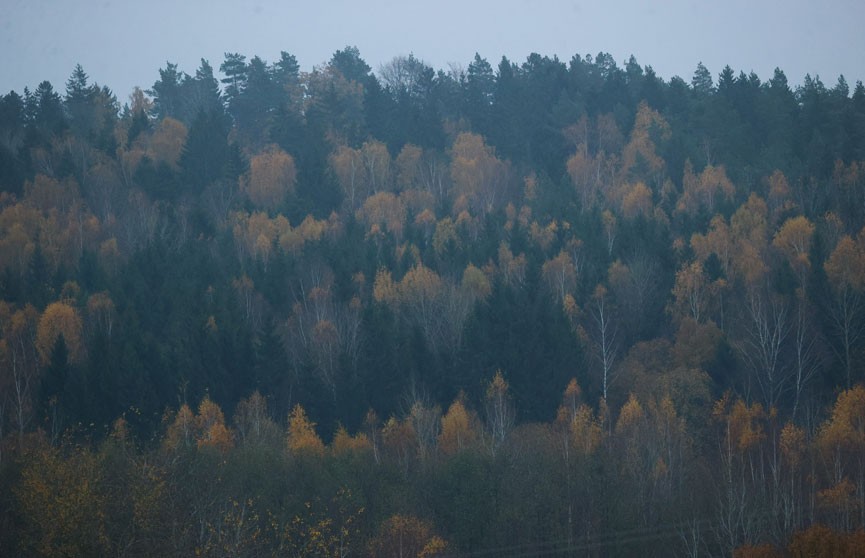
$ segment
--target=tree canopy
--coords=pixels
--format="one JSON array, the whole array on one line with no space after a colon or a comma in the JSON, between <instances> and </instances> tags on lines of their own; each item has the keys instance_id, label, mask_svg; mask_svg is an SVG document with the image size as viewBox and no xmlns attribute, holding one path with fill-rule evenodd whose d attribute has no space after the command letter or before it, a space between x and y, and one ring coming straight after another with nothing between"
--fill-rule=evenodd
<instances>
[{"instance_id":1,"label":"tree canopy","mask_svg":"<svg viewBox=\"0 0 865 558\"><path fill-rule=\"evenodd\" d=\"M807 553L816 545L860 553L865 517L862 387L865 370L865 87L840 76L832 87L809 75L793 86L780 68L767 81L726 66L716 75L700 62L691 78L662 79L632 56L620 65L607 53L563 60L538 54L494 64L478 54L464 66L439 71L409 53L373 70L351 45L308 72L286 51L274 62L235 51L188 74L170 61L124 102L76 65L62 91L47 82L0 98L0 555L371 555L445 556L476 552L651 554Z\"/></svg>"}]
</instances>

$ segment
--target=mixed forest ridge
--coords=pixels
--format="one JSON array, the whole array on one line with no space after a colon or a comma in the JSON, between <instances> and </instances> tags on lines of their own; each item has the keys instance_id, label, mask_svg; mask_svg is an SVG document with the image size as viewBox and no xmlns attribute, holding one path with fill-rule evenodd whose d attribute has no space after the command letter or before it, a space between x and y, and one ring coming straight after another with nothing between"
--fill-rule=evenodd
<instances>
[{"instance_id":1,"label":"mixed forest ridge","mask_svg":"<svg viewBox=\"0 0 865 558\"><path fill-rule=\"evenodd\" d=\"M413 56L400 56L374 72L351 46L308 73L285 51L275 63L228 52L216 72L205 59L192 75L168 62L148 90L135 89L125 104L76 66L61 93L48 82L0 97L0 556L612 556L616 555L865 556L865 86L839 78L831 88L811 75L792 88L779 68L768 81L725 67L716 77L700 63L691 79L663 80L632 57L621 67L606 53L563 61L533 53L520 65L503 58L496 68L478 54L464 69L435 70Z\"/></svg>"}]
</instances>

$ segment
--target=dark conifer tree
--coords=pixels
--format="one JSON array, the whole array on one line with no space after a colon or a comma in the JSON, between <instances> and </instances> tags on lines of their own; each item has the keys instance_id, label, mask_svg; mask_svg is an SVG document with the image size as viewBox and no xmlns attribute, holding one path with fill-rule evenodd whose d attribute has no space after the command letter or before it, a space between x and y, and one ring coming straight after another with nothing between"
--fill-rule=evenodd
<instances>
[{"instance_id":1,"label":"dark conifer tree","mask_svg":"<svg viewBox=\"0 0 865 558\"><path fill-rule=\"evenodd\" d=\"M80 64L77 64L66 84L66 94L65 101L71 113L77 107L74 105L85 104L92 98L94 90L88 83L88 76L85 72Z\"/></svg>"},{"instance_id":2,"label":"dark conifer tree","mask_svg":"<svg viewBox=\"0 0 865 558\"><path fill-rule=\"evenodd\" d=\"M212 66L206 59L201 59L200 66L196 71L195 76L184 81L183 94L185 101L183 121L189 126L200 112L222 114L224 111L223 101L219 88L219 83L215 77Z\"/></svg>"},{"instance_id":3,"label":"dark conifer tree","mask_svg":"<svg viewBox=\"0 0 865 558\"><path fill-rule=\"evenodd\" d=\"M178 71L176 64L167 62L165 68L159 70L160 77L148 92L153 98L155 115L159 118L169 117L182 120L185 113L184 106L184 98L182 92L182 85L190 76Z\"/></svg>"},{"instance_id":4,"label":"dark conifer tree","mask_svg":"<svg viewBox=\"0 0 865 558\"><path fill-rule=\"evenodd\" d=\"M343 50L337 50L332 56L329 64L340 72L345 79L356 82L362 85L366 85L371 76L371 67L361 58L359 50L356 46L346 46Z\"/></svg>"},{"instance_id":5,"label":"dark conifer tree","mask_svg":"<svg viewBox=\"0 0 865 558\"><path fill-rule=\"evenodd\" d=\"M495 83L495 75L489 62L476 53L474 59L468 66L464 79L465 94L464 107L465 114L471 123L475 132L485 135L489 133L491 123L491 107L494 99Z\"/></svg>"},{"instance_id":6,"label":"dark conifer tree","mask_svg":"<svg viewBox=\"0 0 865 558\"><path fill-rule=\"evenodd\" d=\"M704 66L702 62L699 62L692 78L691 82L694 93L699 97L711 95L715 90L712 78L711 72Z\"/></svg>"},{"instance_id":7,"label":"dark conifer tree","mask_svg":"<svg viewBox=\"0 0 865 558\"><path fill-rule=\"evenodd\" d=\"M144 111L145 110L140 110L133 115L132 116L130 126L127 135L126 147L129 148L138 136L150 128L150 119Z\"/></svg>"},{"instance_id":8,"label":"dark conifer tree","mask_svg":"<svg viewBox=\"0 0 865 558\"><path fill-rule=\"evenodd\" d=\"M851 116L847 123L849 142L848 155L851 160L865 160L865 87L861 81L857 81L856 85L853 92L851 102Z\"/></svg>"},{"instance_id":9,"label":"dark conifer tree","mask_svg":"<svg viewBox=\"0 0 865 558\"><path fill-rule=\"evenodd\" d=\"M189 131L188 138L181 155L180 162L184 184L194 192L200 192L207 186L215 181L224 177L230 170L228 166L232 160L232 151L227 140L228 130L225 116L215 111L202 112L196 117Z\"/></svg>"},{"instance_id":10,"label":"dark conifer tree","mask_svg":"<svg viewBox=\"0 0 865 558\"><path fill-rule=\"evenodd\" d=\"M20 193L26 176L29 154L25 148L25 143L27 138L26 127L27 121L25 99L15 92L12 91L0 99L0 130L4 130L5 140L0 143L0 190L15 193Z\"/></svg>"},{"instance_id":11,"label":"dark conifer tree","mask_svg":"<svg viewBox=\"0 0 865 558\"><path fill-rule=\"evenodd\" d=\"M29 124L28 129L32 134L28 142L32 145L46 145L50 140L52 136L60 135L68 126L67 120L64 112L62 99L54 90L49 81L42 81L31 95L25 95L25 107Z\"/></svg>"},{"instance_id":12,"label":"dark conifer tree","mask_svg":"<svg viewBox=\"0 0 865 558\"><path fill-rule=\"evenodd\" d=\"M220 65L219 69L226 77L220 81L225 85L224 93L226 100L229 106L236 102L245 89L248 78L248 69L246 63L246 57L238 53L225 53L225 59Z\"/></svg>"}]
</instances>

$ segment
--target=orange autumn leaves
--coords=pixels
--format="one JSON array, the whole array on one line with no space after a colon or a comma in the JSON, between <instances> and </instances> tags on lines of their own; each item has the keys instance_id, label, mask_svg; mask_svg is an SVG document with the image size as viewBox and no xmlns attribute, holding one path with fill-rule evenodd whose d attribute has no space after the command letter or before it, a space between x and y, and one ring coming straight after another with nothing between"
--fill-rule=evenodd
<instances>
[{"instance_id":1,"label":"orange autumn leaves","mask_svg":"<svg viewBox=\"0 0 865 558\"><path fill-rule=\"evenodd\" d=\"M255 207L271 211L279 207L287 195L294 191L297 177L297 173L293 157L275 145L268 145L259 153L250 158L248 174L242 178L241 184L243 189Z\"/></svg>"},{"instance_id":2,"label":"orange autumn leaves","mask_svg":"<svg viewBox=\"0 0 865 558\"><path fill-rule=\"evenodd\" d=\"M166 429L162 444L164 450L172 454L193 449L203 450L212 449L224 455L240 444L263 444L281 443L289 455L300 458L322 458L328 455L341 456L366 454L379 459L380 452L405 461L406 465L416 459L427 459L437 452L443 456L451 456L462 451L484 447L490 436L505 436L512 425L510 405L507 385L499 372L490 383L487 398L495 413L490 416L492 430L487 430L479 417L470 409L462 396L456 399L444 415L438 407L416 402L404 419L392 417L381 426L372 410L367 418L369 434L362 432L352 435L342 426L338 427L329 446L324 443L316 430L316 423L311 420L301 405L295 405L289 414L282 442L278 442L280 429L268 416L266 401L258 392L238 403L234 419L235 429L229 426L220 407L205 395L195 412L185 403L176 412L165 415Z\"/></svg>"},{"instance_id":3,"label":"orange autumn leaves","mask_svg":"<svg viewBox=\"0 0 865 558\"><path fill-rule=\"evenodd\" d=\"M687 473L694 433L670 396L631 395L619 409L611 409L602 401L596 410L582 401L582 391L574 379L566 387L554 422L514 427L504 419L503 441L497 443L497 406L502 405L506 416L510 390L503 374L497 373L487 385L482 416L475 413L463 395L456 398L446 411L417 400L404 417L392 417L382 426L371 413L361 431L353 435L340 426L328 445L320 437L315 423L300 405L293 407L283 429L269 418L264 398L256 394L240 402L230 427L218 405L205 396L195 411L185 405L168 419L160 450L171 464L197 453L217 463L228 463L240 447L273 447L294 463L316 466L326 463L363 463L375 468L390 460L406 475L445 463L468 451L493 456L503 451L505 460L521 453L530 436L543 451L557 457L567 470L567 482L559 488L589 507L593 473L601 462L612 468L620 481L626 483L634 505L639 508L665 498L675 502ZM711 447L726 453L731 483L764 482L759 475L775 469L782 482L763 486L782 499L811 484L799 482L809 477L814 482L815 516L829 527L814 526L782 539L792 555L806 555L822 544L851 556L860 540L856 534L845 534L851 514L858 514L860 486L859 474L865 447L865 388L858 386L839 395L830 417L812 435L791 423L780 425L774 410L765 411L761 405L726 395L714 405L712 428L698 435L709 436ZM96 472L101 463L87 448L63 455L45 446L26 467L19 492L27 517L44 524L46 549L55 549L57 540L72 540L75 529L97 533L103 524L102 477ZM387 555L402 542L413 556L437 556L450 546L429 521L406 513L388 512L370 533L367 542L370 555ZM304 541L328 534L356 512L322 511L308 507L308 515L298 516L300 529L290 535ZM737 556L776 555L769 545L737 547ZM120 420L110 438L121 446L129 435ZM249 521L256 525L252 500L236 504L250 509ZM75 488L58 488L62 482L75 482ZM793 498L791 506L807 505L806 501Z\"/></svg>"},{"instance_id":4,"label":"orange autumn leaves","mask_svg":"<svg viewBox=\"0 0 865 558\"><path fill-rule=\"evenodd\" d=\"M482 300L491 294L491 282L486 273L472 264L468 264L459 283L449 278L444 278L428 267L418 264L409 269L399 281L394 280L389 270L379 269L373 287L373 297L377 302L386 304L395 311L401 320L419 327L430 347L435 349L448 348L453 351L460 347L464 325L475 301Z\"/></svg>"},{"instance_id":5,"label":"orange autumn leaves","mask_svg":"<svg viewBox=\"0 0 865 558\"><path fill-rule=\"evenodd\" d=\"M223 411L209 397L205 397L199 405L198 412L194 414L187 404L181 406L167 430L163 444L168 451L175 451L194 446L200 448L213 448L220 452L225 453L234 447L234 435L226 426Z\"/></svg>"}]
</instances>

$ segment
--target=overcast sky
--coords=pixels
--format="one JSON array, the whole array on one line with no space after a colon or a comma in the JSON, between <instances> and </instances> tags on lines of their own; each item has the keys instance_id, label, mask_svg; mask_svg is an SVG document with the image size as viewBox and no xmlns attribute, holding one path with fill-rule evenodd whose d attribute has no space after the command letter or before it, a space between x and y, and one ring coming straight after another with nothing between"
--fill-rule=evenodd
<instances>
[{"instance_id":1,"label":"overcast sky","mask_svg":"<svg viewBox=\"0 0 865 558\"><path fill-rule=\"evenodd\" d=\"M353 44L374 70L395 56L412 53L436 69L446 69L452 62L466 67L477 51L495 67L503 54L513 62L522 62L532 52L558 57L566 62L573 56L609 52L620 65L633 53L641 65L650 65L665 81L676 74L690 80L697 63L703 61L715 78L727 63L735 70L754 71L765 82L779 66L793 85L801 83L806 73L819 76L829 88L842 73L852 88L857 80L865 80L865 3L861 0L598 0L592 2L563 0L349 0L160 0L140 1L100 0L0 0L0 93L33 87L46 78L61 92L75 64L80 62L92 80L112 88L123 103L135 85L150 88L167 61L178 63L180 69L192 75L204 57L217 69L228 51L275 61L282 49L296 56L303 71L326 62L334 51Z\"/></svg>"}]
</instances>

